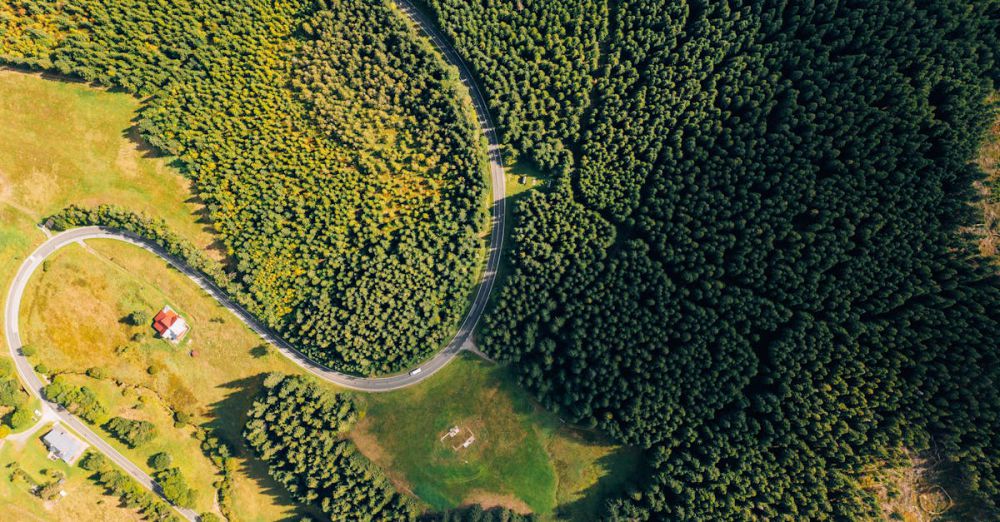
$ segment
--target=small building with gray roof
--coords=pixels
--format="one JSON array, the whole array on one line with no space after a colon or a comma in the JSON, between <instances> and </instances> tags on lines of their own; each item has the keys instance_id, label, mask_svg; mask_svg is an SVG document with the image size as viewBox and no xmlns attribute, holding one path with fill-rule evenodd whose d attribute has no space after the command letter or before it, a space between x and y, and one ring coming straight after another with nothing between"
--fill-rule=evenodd
<instances>
[{"instance_id":1,"label":"small building with gray roof","mask_svg":"<svg viewBox=\"0 0 1000 522\"><path fill-rule=\"evenodd\" d=\"M75 463L87 448L87 446L84 442L68 431L62 425L58 424L41 438L50 452L50 458L58 458L71 465Z\"/></svg>"}]
</instances>

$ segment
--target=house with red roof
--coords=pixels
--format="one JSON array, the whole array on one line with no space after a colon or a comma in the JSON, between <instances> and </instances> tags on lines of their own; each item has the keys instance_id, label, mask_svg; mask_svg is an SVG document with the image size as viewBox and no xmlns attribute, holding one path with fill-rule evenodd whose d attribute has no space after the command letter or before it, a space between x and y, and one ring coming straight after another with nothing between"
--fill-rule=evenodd
<instances>
[{"instance_id":1,"label":"house with red roof","mask_svg":"<svg viewBox=\"0 0 1000 522\"><path fill-rule=\"evenodd\" d=\"M172 342L178 342L187 332L189 328L185 320L180 316L169 306L165 305L163 309L154 317L153 326L161 338L165 339Z\"/></svg>"}]
</instances>

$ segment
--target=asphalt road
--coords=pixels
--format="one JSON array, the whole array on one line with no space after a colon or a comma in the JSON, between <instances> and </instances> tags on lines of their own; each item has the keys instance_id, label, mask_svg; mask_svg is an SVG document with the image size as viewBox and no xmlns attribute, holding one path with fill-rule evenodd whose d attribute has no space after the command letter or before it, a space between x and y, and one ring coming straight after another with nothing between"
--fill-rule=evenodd
<instances>
[{"instance_id":1,"label":"asphalt road","mask_svg":"<svg viewBox=\"0 0 1000 522\"><path fill-rule=\"evenodd\" d=\"M488 255L473 303L451 342L431 358L417 367L420 371L379 378L366 378L339 373L310 360L235 302L231 301L214 283L168 254L157 245L129 233L101 227L83 227L65 231L50 238L31 254L20 267L7 295L4 318L6 339L18 373L31 392L42 399L44 409L54 411L62 422L84 438L89 444L104 454L146 488L162 496L159 486L146 474L75 417L60 406L45 400L42 394L43 383L21 352L22 342L18 330L21 300L31 274L50 255L64 246L87 239L114 239L132 243L158 255L185 274L291 360L318 377L343 387L370 392L390 391L412 385L429 377L449 362L466 346L488 303L500 261L503 241L505 209L505 182L499 139L483 96L467 66L443 36L424 15L406 0L395 0L396 5L418 27L424 32L447 61L458 68L461 81L468 88L481 130L488 143L488 161L491 181L492 213ZM192 510L173 506L187 520L195 521L198 517Z\"/></svg>"}]
</instances>

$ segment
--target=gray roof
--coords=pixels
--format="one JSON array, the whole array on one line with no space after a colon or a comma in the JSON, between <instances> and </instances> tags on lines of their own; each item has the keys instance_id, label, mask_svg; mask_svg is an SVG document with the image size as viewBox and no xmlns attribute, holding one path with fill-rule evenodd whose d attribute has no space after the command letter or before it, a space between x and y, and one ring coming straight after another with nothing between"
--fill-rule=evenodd
<instances>
[{"instance_id":1,"label":"gray roof","mask_svg":"<svg viewBox=\"0 0 1000 522\"><path fill-rule=\"evenodd\" d=\"M52 430L42 437L42 439L52 452L57 453L60 458L68 463L73 463L86 449L87 445L75 436L67 431L60 425L56 425Z\"/></svg>"}]
</instances>

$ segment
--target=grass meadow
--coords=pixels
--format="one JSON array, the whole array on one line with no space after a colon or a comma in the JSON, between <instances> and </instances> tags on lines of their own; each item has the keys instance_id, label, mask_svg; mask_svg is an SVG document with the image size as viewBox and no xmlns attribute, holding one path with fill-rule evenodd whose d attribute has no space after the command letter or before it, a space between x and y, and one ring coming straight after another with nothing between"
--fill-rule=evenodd
<instances>
[{"instance_id":1,"label":"grass meadow","mask_svg":"<svg viewBox=\"0 0 1000 522\"><path fill-rule=\"evenodd\" d=\"M639 454L619 448L589 434L571 428L533 402L500 367L464 354L421 385L385 394L361 396L366 415L351 435L363 452L388 471L399 488L411 491L433 508L441 509L472 503L506 506L521 512L535 512L546 518L567 517L577 520L594 519L608 494L618 492L639 465ZM461 431L456 437L440 439L456 425ZM470 436L476 439L468 448L454 449Z\"/></svg>"}]
</instances>

